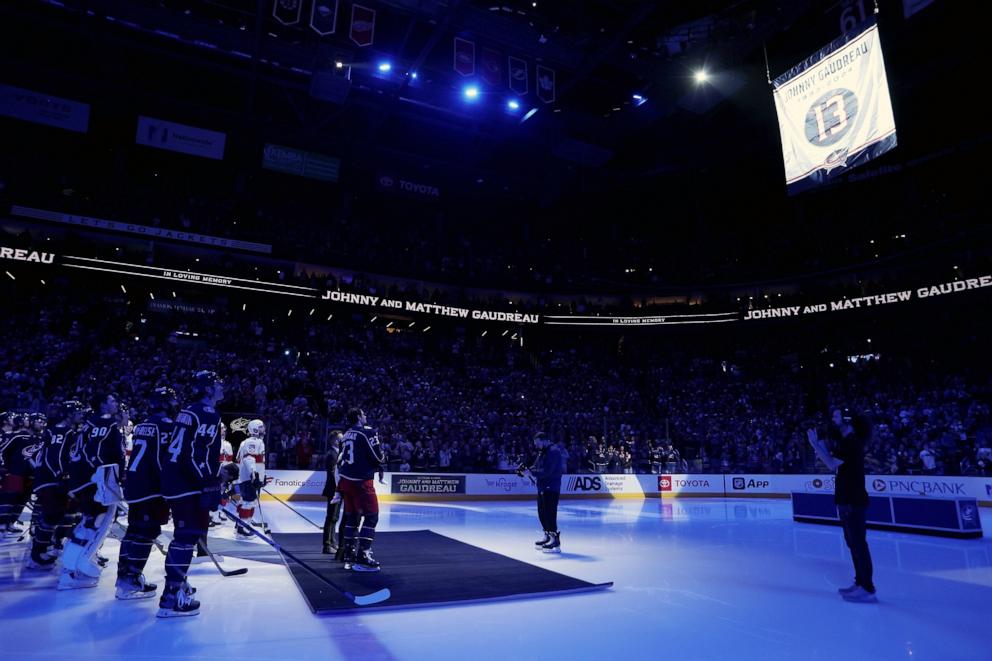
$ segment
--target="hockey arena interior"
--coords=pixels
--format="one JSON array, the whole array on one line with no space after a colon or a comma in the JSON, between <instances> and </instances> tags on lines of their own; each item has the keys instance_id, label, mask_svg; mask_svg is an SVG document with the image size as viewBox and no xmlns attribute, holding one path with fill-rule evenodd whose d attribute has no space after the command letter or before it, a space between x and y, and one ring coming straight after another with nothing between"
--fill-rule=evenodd
<instances>
[{"instance_id":1,"label":"hockey arena interior","mask_svg":"<svg viewBox=\"0 0 992 661\"><path fill-rule=\"evenodd\" d=\"M992 659L988 628L992 592L992 377L989 345L992 245L986 193L991 134L979 88L984 27L977 4L944 0L499 0L20 0L0 3L0 653L4 659L689 659Z\"/></svg>"}]
</instances>

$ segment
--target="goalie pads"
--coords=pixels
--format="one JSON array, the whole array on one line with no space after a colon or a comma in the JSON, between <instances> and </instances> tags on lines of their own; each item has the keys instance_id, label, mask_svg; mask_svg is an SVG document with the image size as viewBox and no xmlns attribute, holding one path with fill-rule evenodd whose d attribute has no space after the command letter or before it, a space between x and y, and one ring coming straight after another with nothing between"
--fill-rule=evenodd
<instances>
[{"instance_id":1,"label":"goalie pads","mask_svg":"<svg viewBox=\"0 0 992 661\"><path fill-rule=\"evenodd\" d=\"M104 505L110 505L122 502L124 498L122 487L119 480L119 467L115 464L109 464L98 467L91 480L97 487L94 496L94 500Z\"/></svg>"},{"instance_id":2,"label":"goalie pads","mask_svg":"<svg viewBox=\"0 0 992 661\"><path fill-rule=\"evenodd\" d=\"M93 528L85 526L85 522L80 524L74 529L71 542L65 544L62 556L62 565L64 571L81 573L97 579L101 574L102 568L96 560L96 555L108 534L111 526L116 518L117 504L111 504L107 512L101 514L96 517Z\"/></svg>"}]
</instances>

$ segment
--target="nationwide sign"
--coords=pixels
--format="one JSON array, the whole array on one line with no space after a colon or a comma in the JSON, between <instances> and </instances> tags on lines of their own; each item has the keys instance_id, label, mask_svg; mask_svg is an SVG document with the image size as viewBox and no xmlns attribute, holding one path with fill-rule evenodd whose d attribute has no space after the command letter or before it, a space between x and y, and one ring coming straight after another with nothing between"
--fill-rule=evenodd
<instances>
[{"instance_id":1,"label":"nationwide sign","mask_svg":"<svg viewBox=\"0 0 992 661\"><path fill-rule=\"evenodd\" d=\"M224 133L139 115L136 136L136 144L218 160L223 160L226 137Z\"/></svg>"}]
</instances>

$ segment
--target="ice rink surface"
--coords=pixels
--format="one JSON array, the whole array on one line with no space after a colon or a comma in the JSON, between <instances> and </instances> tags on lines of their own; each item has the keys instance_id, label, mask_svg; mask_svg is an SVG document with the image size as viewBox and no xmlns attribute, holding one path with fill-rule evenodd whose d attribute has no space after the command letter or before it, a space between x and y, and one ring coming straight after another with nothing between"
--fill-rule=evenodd
<instances>
[{"instance_id":1,"label":"ice rink surface","mask_svg":"<svg viewBox=\"0 0 992 661\"><path fill-rule=\"evenodd\" d=\"M0 657L13 660L118 658L250 660L371 659L545 659L825 659L846 661L895 659L992 660L992 540L951 540L869 530L880 604L848 604L835 591L851 582L852 571L840 528L793 523L788 500L564 500L559 515L564 553L546 556L532 549L538 536L535 509L530 502L384 503L380 530L426 529L592 582L615 581L612 592L439 608L321 617L312 615L284 566L227 558L225 568L250 567L246 576L224 578L209 564L194 565L189 576L202 604L199 617L157 620L157 599L119 603L112 597L118 542L109 539L103 551L113 559L96 589L55 592L54 579L20 572L22 546L0 546ZM263 507L275 531L312 532L317 530L277 502L265 501ZM163 556L154 550L146 572L148 580L163 584ZM320 524L324 508L315 502L292 504ZM990 535L992 512L983 509L983 527ZM217 536L234 537L229 524Z\"/></svg>"}]
</instances>

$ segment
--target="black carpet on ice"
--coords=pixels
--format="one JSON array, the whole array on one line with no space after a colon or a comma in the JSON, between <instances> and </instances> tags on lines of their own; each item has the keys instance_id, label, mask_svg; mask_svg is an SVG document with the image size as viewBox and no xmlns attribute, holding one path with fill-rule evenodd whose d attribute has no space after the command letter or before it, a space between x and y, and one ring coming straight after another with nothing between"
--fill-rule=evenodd
<instances>
[{"instance_id":1,"label":"black carpet on ice","mask_svg":"<svg viewBox=\"0 0 992 661\"><path fill-rule=\"evenodd\" d=\"M287 564L301 592L313 612L319 614L338 614L347 612L422 607L548 596L607 589L612 583L594 584L554 572L473 546L427 530L377 533L375 543L375 556L382 565L382 571L374 573L346 571L330 556L321 554L322 533L276 533L271 536L283 547L343 590L359 596L387 588L392 592L389 600L360 608L286 557Z\"/></svg>"}]
</instances>

